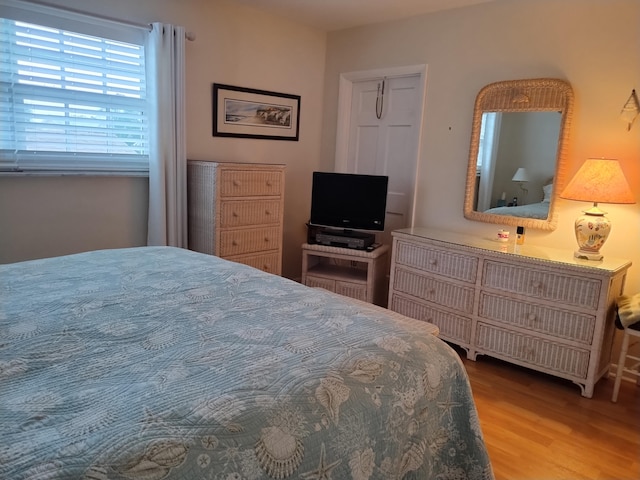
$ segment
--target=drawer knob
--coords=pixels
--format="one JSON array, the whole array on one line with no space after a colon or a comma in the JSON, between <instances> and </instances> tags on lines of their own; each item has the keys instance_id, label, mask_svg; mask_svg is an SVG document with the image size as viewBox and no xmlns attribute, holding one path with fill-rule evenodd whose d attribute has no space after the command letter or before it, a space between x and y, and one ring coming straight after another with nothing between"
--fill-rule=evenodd
<instances>
[{"instance_id":1,"label":"drawer knob","mask_svg":"<svg viewBox=\"0 0 640 480\"><path fill-rule=\"evenodd\" d=\"M272 215L271 214L270 210L265 210L265 215L270 216L268 215Z\"/></svg>"},{"instance_id":2,"label":"drawer knob","mask_svg":"<svg viewBox=\"0 0 640 480\"><path fill-rule=\"evenodd\" d=\"M237 218L238 217L238 213L234 211L232 212L232 216Z\"/></svg>"},{"instance_id":3,"label":"drawer knob","mask_svg":"<svg viewBox=\"0 0 640 480\"><path fill-rule=\"evenodd\" d=\"M267 242L271 241L270 240L269 237L264 237L264 241Z\"/></svg>"},{"instance_id":4,"label":"drawer knob","mask_svg":"<svg viewBox=\"0 0 640 480\"><path fill-rule=\"evenodd\" d=\"M427 291L428 295L432 296L435 295L435 289L431 288L433 289L430 289Z\"/></svg>"},{"instance_id":5,"label":"drawer knob","mask_svg":"<svg viewBox=\"0 0 640 480\"><path fill-rule=\"evenodd\" d=\"M272 182L269 180L267 180L266 183L267 186L270 187L272 186Z\"/></svg>"},{"instance_id":6,"label":"drawer knob","mask_svg":"<svg viewBox=\"0 0 640 480\"><path fill-rule=\"evenodd\" d=\"M535 321L536 321L537 317L536 317L535 313L530 313L527 315L527 319L532 322Z\"/></svg>"},{"instance_id":7,"label":"drawer knob","mask_svg":"<svg viewBox=\"0 0 640 480\"><path fill-rule=\"evenodd\" d=\"M430 259L429 261L429 265L432 266L437 266L437 260L435 259Z\"/></svg>"},{"instance_id":8,"label":"drawer knob","mask_svg":"<svg viewBox=\"0 0 640 480\"><path fill-rule=\"evenodd\" d=\"M237 187L241 185L241 182L238 180L233 180L233 185Z\"/></svg>"},{"instance_id":9,"label":"drawer knob","mask_svg":"<svg viewBox=\"0 0 640 480\"><path fill-rule=\"evenodd\" d=\"M238 246L238 242L236 240L232 240L232 245L234 246Z\"/></svg>"}]
</instances>

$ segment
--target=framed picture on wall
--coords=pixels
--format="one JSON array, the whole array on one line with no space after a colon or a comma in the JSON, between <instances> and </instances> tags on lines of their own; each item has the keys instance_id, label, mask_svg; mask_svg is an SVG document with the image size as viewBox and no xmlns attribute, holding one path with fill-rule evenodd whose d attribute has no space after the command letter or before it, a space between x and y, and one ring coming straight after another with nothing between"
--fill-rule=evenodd
<instances>
[{"instance_id":1,"label":"framed picture on wall","mask_svg":"<svg viewBox=\"0 0 640 480\"><path fill-rule=\"evenodd\" d=\"M263 139L299 141L300 100L301 96L262 90L213 83L213 136Z\"/></svg>"}]
</instances>

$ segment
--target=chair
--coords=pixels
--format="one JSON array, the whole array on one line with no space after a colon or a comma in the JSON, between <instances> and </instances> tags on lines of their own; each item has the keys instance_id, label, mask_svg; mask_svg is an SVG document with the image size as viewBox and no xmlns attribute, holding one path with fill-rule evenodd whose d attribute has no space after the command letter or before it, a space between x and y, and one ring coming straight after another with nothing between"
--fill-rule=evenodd
<instances>
[{"instance_id":1,"label":"chair","mask_svg":"<svg viewBox=\"0 0 640 480\"><path fill-rule=\"evenodd\" d=\"M618 395L623 373L627 373L637 377L637 384L640 385L640 357L633 356L628 354L631 337L635 337L640 339L640 321L635 321L635 323L629 323L629 318L636 319L638 314L637 309L637 302L640 297L640 293L630 297L623 297L618 300L618 316L616 320L616 326L624 330L624 335L618 362L613 393L612 398L612 402L617 402ZM627 366L628 361L635 362Z\"/></svg>"}]
</instances>

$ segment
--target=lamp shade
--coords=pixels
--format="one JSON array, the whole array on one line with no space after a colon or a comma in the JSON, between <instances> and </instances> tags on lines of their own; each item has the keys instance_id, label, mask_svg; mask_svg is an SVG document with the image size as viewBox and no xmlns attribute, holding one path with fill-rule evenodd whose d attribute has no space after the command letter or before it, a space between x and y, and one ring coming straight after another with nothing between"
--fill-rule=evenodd
<instances>
[{"instance_id":1,"label":"lamp shade","mask_svg":"<svg viewBox=\"0 0 640 480\"><path fill-rule=\"evenodd\" d=\"M565 199L601 203L630 204L635 203L635 199L618 161L610 159L587 159L559 196Z\"/></svg>"},{"instance_id":2,"label":"lamp shade","mask_svg":"<svg viewBox=\"0 0 640 480\"><path fill-rule=\"evenodd\" d=\"M525 168L521 167L519 168L518 168L512 179L512 181L517 182L528 182L530 179L528 173Z\"/></svg>"}]
</instances>

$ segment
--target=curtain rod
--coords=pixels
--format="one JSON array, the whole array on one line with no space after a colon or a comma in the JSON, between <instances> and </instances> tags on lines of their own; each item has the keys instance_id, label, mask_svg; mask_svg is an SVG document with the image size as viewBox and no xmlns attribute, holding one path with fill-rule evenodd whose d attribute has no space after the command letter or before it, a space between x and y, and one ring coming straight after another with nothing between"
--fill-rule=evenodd
<instances>
[{"instance_id":1,"label":"curtain rod","mask_svg":"<svg viewBox=\"0 0 640 480\"><path fill-rule=\"evenodd\" d=\"M50 3L32 0L27 0L27 3L31 3L54 9L65 11L76 14L88 16L112 22L152 31L152 23L139 23L120 19L108 16L90 13L77 9L64 6L55 5ZM196 39L196 35L192 32L185 32L185 38L190 41L194 41Z\"/></svg>"}]
</instances>

